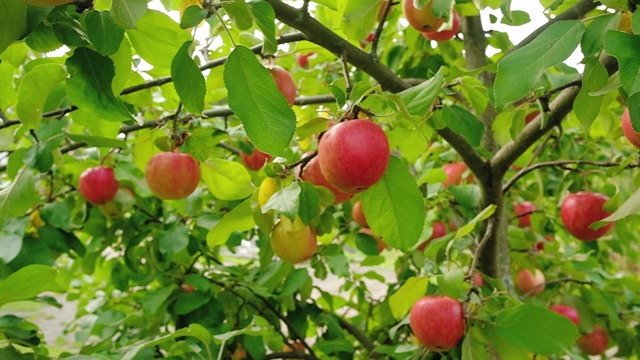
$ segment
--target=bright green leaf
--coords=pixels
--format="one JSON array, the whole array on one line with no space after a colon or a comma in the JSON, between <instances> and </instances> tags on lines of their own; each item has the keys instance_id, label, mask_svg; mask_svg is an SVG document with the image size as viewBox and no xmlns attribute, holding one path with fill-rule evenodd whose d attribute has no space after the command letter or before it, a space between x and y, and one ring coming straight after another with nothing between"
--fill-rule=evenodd
<instances>
[{"instance_id":1,"label":"bright green leaf","mask_svg":"<svg viewBox=\"0 0 640 360\"><path fill-rule=\"evenodd\" d=\"M26 3L17 0L9 1L5 0L0 2L0 23L0 54L4 52L10 44L21 37L27 28L27 24Z\"/></svg>"},{"instance_id":2,"label":"bright green leaf","mask_svg":"<svg viewBox=\"0 0 640 360\"><path fill-rule=\"evenodd\" d=\"M171 73L175 89L186 109L197 115L201 114L204 109L204 101L206 93L206 85L204 77L195 62L191 57L189 51L192 41L188 41L183 44L174 57L171 66Z\"/></svg>"},{"instance_id":3,"label":"bright green leaf","mask_svg":"<svg viewBox=\"0 0 640 360\"><path fill-rule=\"evenodd\" d=\"M46 291L61 291L60 287L55 281L57 273L52 267L43 265L30 265L20 269L5 279L0 281L0 308L6 303L30 299Z\"/></svg>"},{"instance_id":4,"label":"bright green leaf","mask_svg":"<svg viewBox=\"0 0 640 360\"><path fill-rule=\"evenodd\" d=\"M584 129L588 131L592 123L599 115L604 96L591 96L589 92L598 90L606 86L609 77L607 71L597 58L593 57L586 63L583 78L583 84L578 95L574 101L574 110Z\"/></svg>"},{"instance_id":5,"label":"bright green leaf","mask_svg":"<svg viewBox=\"0 0 640 360\"><path fill-rule=\"evenodd\" d=\"M254 192L254 188L251 177L246 168L239 163L233 161L215 158L211 158L200 164L202 177L209 190L217 199L224 200L238 200L246 198Z\"/></svg>"},{"instance_id":6,"label":"bright green leaf","mask_svg":"<svg viewBox=\"0 0 640 360\"><path fill-rule=\"evenodd\" d=\"M135 28L138 21L147 11L147 0L112 0L111 9L111 16L114 22L124 29L131 29Z\"/></svg>"},{"instance_id":7,"label":"bright green leaf","mask_svg":"<svg viewBox=\"0 0 640 360\"><path fill-rule=\"evenodd\" d=\"M271 210L275 210L283 214L293 221L297 218L300 204L300 200L299 200L302 189L297 182L293 182L288 186L280 190L273 194L262 208L263 213Z\"/></svg>"},{"instance_id":8,"label":"bright green leaf","mask_svg":"<svg viewBox=\"0 0 640 360\"><path fill-rule=\"evenodd\" d=\"M581 50L585 57L595 56L603 48L605 37L607 31L616 27L620 19L620 15L616 13L617 14L609 14L596 17L589 25L586 29L581 42Z\"/></svg>"},{"instance_id":9,"label":"bright green leaf","mask_svg":"<svg viewBox=\"0 0 640 360\"><path fill-rule=\"evenodd\" d=\"M622 85L627 94L630 96L640 91L640 60L640 38L639 36L611 30L607 33L605 39L605 51L618 59L620 70L620 77Z\"/></svg>"},{"instance_id":10,"label":"bright green leaf","mask_svg":"<svg viewBox=\"0 0 640 360\"><path fill-rule=\"evenodd\" d=\"M255 225L255 222L253 218L253 211L251 207L251 200L247 199L223 216L223 218L207 233L207 243L209 247L225 244L228 240L230 235L235 231L244 231L252 229Z\"/></svg>"},{"instance_id":11,"label":"bright green leaf","mask_svg":"<svg viewBox=\"0 0 640 360\"><path fill-rule=\"evenodd\" d=\"M393 294L389 298L389 305L395 319L400 320L408 313L415 302L426 294L426 292L429 282L429 278L425 277L423 278L411 277Z\"/></svg>"},{"instance_id":12,"label":"bright green leaf","mask_svg":"<svg viewBox=\"0 0 640 360\"><path fill-rule=\"evenodd\" d=\"M303 223L307 224L315 217L320 213L320 198L317 190L315 186L307 182L300 182L299 185L301 189L299 199L300 205L299 203L298 215Z\"/></svg>"},{"instance_id":13,"label":"bright green leaf","mask_svg":"<svg viewBox=\"0 0 640 360\"><path fill-rule=\"evenodd\" d=\"M404 102L408 111L411 115L424 116L431 107L436 97L440 92L444 84L444 73L442 67L433 77L421 84L398 93Z\"/></svg>"},{"instance_id":14,"label":"bright green leaf","mask_svg":"<svg viewBox=\"0 0 640 360\"><path fill-rule=\"evenodd\" d=\"M180 27L183 29L188 29L198 25L206 18L209 13L208 10L196 5L192 5L187 7L182 15L180 23Z\"/></svg>"},{"instance_id":15,"label":"bright green leaf","mask_svg":"<svg viewBox=\"0 0 640 360\"><path fill-rule=\"evenodd\" d=\"M222 2L223 9L227 12L227 14L231 19L237 29L242 30L247 30L252 27L253 23L253 18L250 7L248 5L244 0L231 0Z\"/></svg>"},{"instance_id":16,"label":"bright green leaf","mask_svg":"<svg viewBox=\"0 0 640 360\"><path fill-rule=\"evenodd\" d=\"M356 41L364 39L370 34L377 20L377 15L380 8L380 1L366 0L347 0L343 14L342 29L349 39Z\"/></svg>"},{"instance_id":17,"label":"bright green leaf","mask_svg":"<svg viewBox=\"0 0 640 360\"><path fill-rule=\"evenodd\" d=\"M37 66L23 76L18 89L18 101L16 110L21 121L27 128L34 129L38 127L42 118L45 101L54 88L59 84L67 77L67 73L61 65L48 63Z\"/></svg>"},{"instance_id":18,"label":"bright green leaf","mask_svg":"<svg viewBox=\"0 0 640 360\"><path fill-rule=\"evenodd\" d=\"M22 216L29 209L39 201L39 196L35 184L36 180L31 170L27 169L22 169L8 186L0 191L0 226L3 225L8 218Z\"/></svg>"},{"instance_id":19,"label":"bright green leaf","mask_svg":"<svg viewBox=\"0 0 640 360\"><path fill-rule=\"evenodd\" d=\"M275 12L269 3L265 1L257 1L248 3L258 26L262 32L264 37L264 44L261 52L265 55L269 55L274 54L277 50L275 18Z\"/></svg>"},{"instance_id":20,"label":"bright green leaf","mask_svg":"<svg viewBox=\"0 0 640 360\"><path fill-rule=\"evenodd\" d=\"M475 218L470 221L465 225L457 230L455 237L455 239L461 238L471 233L475 228L479 222L483 221L491 216L495 213L496 207L495 205L490 205L478 214Z\"/></svg>"}]
</instances>

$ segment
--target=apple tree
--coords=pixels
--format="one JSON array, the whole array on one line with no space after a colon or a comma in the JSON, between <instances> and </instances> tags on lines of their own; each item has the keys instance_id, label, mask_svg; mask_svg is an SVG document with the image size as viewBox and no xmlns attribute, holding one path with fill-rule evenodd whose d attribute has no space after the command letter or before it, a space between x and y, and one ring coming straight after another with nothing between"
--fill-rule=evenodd
<instances>
[{"instance_id":1,"label":"apple tree","mask_svg":"<svg viewBox=\"0 0 640 360\"><path fill-rule=\"evenodd\" d=\"M640 207L638 146L640 138L640 16L635 13L638 0L532 0L542 13L519 10L511 0L152 0L2 0L0 10L0 306L23 300L45 302L53 313L62 300L77 303L76 317L66 326L76 341L60 349L44 341L43 328L6 310L0 318L0 359L278 359L460 359L587 358L588 354L629 358L640 356L637 212ZM503 29L518 33L535 15L548 19L516 45ZM565 63L574 52L582 59L577 66Z\"/></svg>"}]
</instances>

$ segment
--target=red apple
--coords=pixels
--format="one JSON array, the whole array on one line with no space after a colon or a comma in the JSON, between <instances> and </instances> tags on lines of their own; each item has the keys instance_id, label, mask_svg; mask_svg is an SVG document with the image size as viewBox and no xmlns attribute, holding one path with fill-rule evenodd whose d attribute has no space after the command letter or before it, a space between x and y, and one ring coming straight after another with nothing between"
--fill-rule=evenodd
<instances>
[{"instance_id":1,"label":"red apple","mask_svg":"<svg viewBox=\"0 0 640 360\"><path fill-rule=\"evenodd\" d=\"M519 271L515 285L518 290L524 294L530 296L534 296L539 294L544 291L545 285L545 279L544 275L540 270L536 269L535 271L535 275L531 273L528 269L524 269Z\"/></svg>"},{"instance_id":2,"label":"red apple","mask_svg":"<svg viewBox=\"0 0 640 360\"><path fill-rule=\"evenodd\" d=\"M251 154L247 154L241 151L240 153L240 157L242 161L248 169L256 171L261 169L265 164L271 160L271 155L262 152L256 148L254 148Z\"/></svg>"},{"instance_id":3,"label":"red apple","mask_svg":"<svg viewBox=\"0 0 640 360\"><path fill-rule=\"evenodd\" d=\"M185 198L194 192L200 180L200 169L196 160L190 155L176 151L158 153L151 158L147 164L145 174L146 181L152 193L159 198L165 200L173 200Z\"/></svg>"},{"instance_id":4,"label":"red apple","mask_svg":"<svg viewBox=\"0 0 640 360\"><path fill-rule=\"evenodd\" d=\"M287 100L291 106L294 104L297 91L295 83L290 73L282 68L278 67L273 67L269 70L273 77L278 88Z\"/></svg>"},{"instance_id":5,"label":"red apple","mask_svg":"<svg viewBox=\"0 0 640 360\"><path fill-rule=\"evenodd\" d=\"M581 336L582 337L578 338L576 343L581 350L590 355L599 355L604 353L608 346L609 339L607 333L605 329L599 325L595 325L592 332Z\"/></svg>"},{"instance_id":6,"label":"red apple","mask_svg":"<svg viewBox=\"0 0 640 360\"><path fill-rule=\"evenodd\" d=\"M417 300L410 310L409 321L413 333L421 345L430 350L440 352L446 351L455 347L460 341L464 335L465 331L465 325L464 314L462 305L458 300L444 296L425 296Z\"/></svg>"},{"instance_id":7,"label":"red apple","mask_svg":"<svg viewBox=\"0 0 640 360\"><path fill-rule=\"evenodd\" d=\"M420 251L424 251L424 250L429 243L434 239L436 239L445 236L447 232L446 227L444 223L439 221L436 221L432 223L432 234L430 238L426 241L419 245L417 249Z\"/></svg>"},{"instance_id":8,"label":"red apple","mask_svg":"<svg viewBox=\"0 0 640 360\"><path fill-rule=\"evenodd\" d=\"M321 170L328 181L339 190L348 193L355 193L363 191L375 184L383 177L388 165L390 154L389 143L383 130L377 125L370 121L357 119L340 123L329 128L321 138L318 151L318 158Z\"/></svg>"},{"instance_id":9,"label":"red apple","mask_svg":"<svg viewBox=\"0 0 640 360\"><path fill-rule=\"evenodd\" d=\"M309 69L309 58L315 55L315 52L310 52L306 54L302 54L300 53L296 54L296 59L299 66L305 69Z\"/></svg>"},{"instance_id":10,"label":"red apple","mask_svg":"<svg viewBox=\"0 0 640 360\"><path fill-rule=\"evenodd\" d=\"M475 272L473 275L473 284L476 286L483 286L484 284L483 278L481 273L479 272Z\"/></svg>"},{"instance_id":11,"label":"red apple","mask_svg":"<svg viewBox=\"0 0 640 360\"><path fill-rule=\"evenodd\" d=\"M459 33L460 29L460 17L458 13L454 10L452 13L452 20L451 29L446 29L441 31L427 32L423 32L423 36L430 40L434 40L438 42L445 42L449 41L455 37Z\"/></svg>"},{"instance_id":12,"label":"red apple","mask_svg":"<svg viewBox=\"0 0 640 360\"><path fill-rule=\"evenodd\" d=\"M554 304L556 305L551 305L549 309L557 313L566 317L570 320L577 326L579 323L579 314L576 309L570 306L561 304Z\"/></svg>"},{"instance_id":13,"label":"red apple","mask_svg":"<svg viewBox=\"0 0 640 360\"><path fill-rule=\"evenodd\" d=\"M445 164L442 168L446 175L446 179L443 183L443 186L446 188L452 185L459 185L462 181L462 177L463 173L468 169L467 165L463 162L455 162L457 163ZM466 179L467 182L473 182L474 178L471 173Z\"/></svg>"},{"instance_id":14,"label":"red apple","mask_svg":"<svg viewBox=\"0 0 640 360\"><path fill-rule=\"evenodd\" d=\"M360 40L360 47L364 49L365 47L373 41L375 37L375 32L374 34L373 32L369 34L366 39L362 40Z\"/></svg>"},{"instance_id":15,"label":"red apple","mask_svg":"<svg viewBox=\"0 0 640 360\"><path fill-rule=\"evenodd\" d=\"M321 171L319 161L317 155L307 163L302 172L300 176L302 180L309 182L317 186L321 186L325 187L331 191L335 195L334 205L342 203L350 199L354 195L343 192L339 190L330 183L325 177Z\"/></svg>"},{"instance_id":16,"label":"red apple","mask_svg":"<svg viewBox=\"0 0 640 360\"><path fill-rule=\"evenodd\" d=\"M535 250L540 251L544 250L544 242L540 241L534 244ZM553 239L553 237L549 235L544 238L546 242L551 242Z\"/></svg>"},{"instance_id":17,"label":"red apple","mask_svg":"<svg viewBox=\"0 0 640 360\"><path fill-rule=\"evenodd\" d=\"M612 214L603 210L603 206L610 199L606 196L599 193L579 192L577 193L569 194L563 201L561 206L560 213L562 221L567 230L575 237L583 241L593 241L603 236L613 227L614 223L612 222L595 230L589 228L591 224Z\"/></svg>"},{"instance_id":18,"label":"red apple","mask_svg":"<svg viewBox=\"0 0 640 360\"><path fill-rule=\"evenodd\" d=\"M87 169L80 175L79 182L79 190L82 196L90 203L94 205L102 205L114 199L119 188L119 182L116 180L113 169L103 166L98 166L96 167Z\"/></svg>"},{"instance_id":19,"label":"red apple","mask_svg":"<svg viewBox=\"0 0 640 360\"><path fill-rule=\"evenodd\" d=\"M439 29L444 22L444 19L435 16L432 11L432 1L427 2L423 8L417 9L414 5L414 0L403 0L403 15L412 27L421 32L433 32Z\"/></svg>"},{"instance_id":20,"label":"red apple","mask_svg":"<svg viewBox=\"0 0 640 360\"><path fill-rule=\"evenodd\" d=\"M313 228L304 224L298 217L293 222L286 217L281 217L271 231L270 244L273 251L284 263L295 264L305 261L311 258L317 249L317 241L316 234Z\"/></svg>"},{"instance_id":21,"label":"red apple","mask_svg":"<svg viewBox=\"0 0 640 360\"><path fill-rule=\"evenodd\" d=\"M366 219L362 209L362 205L361 201L356 201L358 202L355 202L352 208L352 217L355 222L359 225L364 228L368 228L369 226Z\"/></svg>"},{"instance_id":22,"label":"red apple","mask_svg":"<svg viewBox=\"0 0 640 360\"><path fill-rule=\"evenodd\" d=\"M621 126L625 136L635 147L640 148L640 133L636 132L631 123L630 115L628 107L623 112L621 119Z\"/></svg>"},{"instance_id":23,"label":"red apple","mask_svg":"<svg viewBox=\"0 0 640 360\"><path fill-rule=\"evenodd\" d=\"M531 222L531 215L536 209L535 205L530 202L527 201L520 203L514 205L514 212L518 219L518 227L526 227L530 226Z\"/></svg>"},{"instance_id":24,"label":"red apple","mask_svg":"<svg viewBox=\"0 0 640 360\"><path fill-rule=\"evenodd\" d=\"M386 244L383 242L381 237L377 235L369 228L362 228L359 232L370 236L376 240L378 247L378 253L380 253L384 250L386 249Z\"/></svg>"}]
</instances>

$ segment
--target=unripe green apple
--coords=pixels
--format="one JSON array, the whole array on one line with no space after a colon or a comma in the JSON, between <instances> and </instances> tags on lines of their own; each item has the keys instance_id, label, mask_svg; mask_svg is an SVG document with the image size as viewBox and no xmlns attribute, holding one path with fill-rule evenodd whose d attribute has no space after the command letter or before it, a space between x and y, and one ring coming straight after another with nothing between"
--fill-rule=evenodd
<instances>
[{"instance_id":1,"label":"unripe green apple","mask_svg":"<svg viewBox=\"0 0 640 360\"><path fill-rule=\"evenodd\" d=\"M282 216L272 230L270 238L270 244L273 251L282 261L291 264L296 264L310 259L316 251L317 247L317 239L314 229L302 222L299 217L292 222L289 218Z\"/></svg>"}]
</instances>

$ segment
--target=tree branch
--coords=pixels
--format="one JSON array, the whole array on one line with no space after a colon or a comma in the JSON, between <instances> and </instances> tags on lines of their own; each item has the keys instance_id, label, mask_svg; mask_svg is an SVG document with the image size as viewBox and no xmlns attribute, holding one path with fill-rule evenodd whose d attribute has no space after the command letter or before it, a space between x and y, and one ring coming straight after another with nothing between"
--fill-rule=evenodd
<instances>
[{"instance_id":1,"label":"tree branch","mask_svg":"<svg viewBox=\"0 0 640 360\"><path fill-rule=\"evenodd\" d=\"M489 179L489 172L487 167L487 163L473 147L460 135L445 127L436 132L451 145L461 157L462 159L480 182L485 184Z\"/></svg>"}]
</instances>

